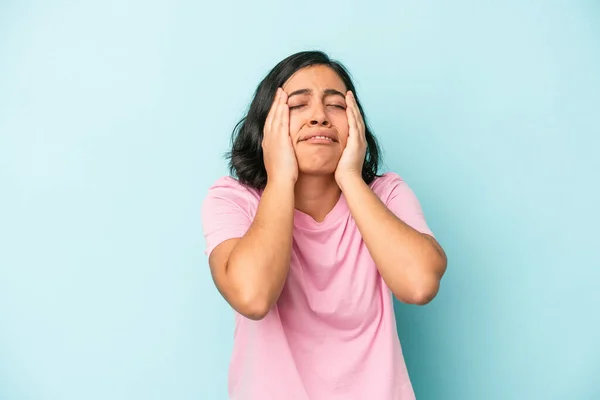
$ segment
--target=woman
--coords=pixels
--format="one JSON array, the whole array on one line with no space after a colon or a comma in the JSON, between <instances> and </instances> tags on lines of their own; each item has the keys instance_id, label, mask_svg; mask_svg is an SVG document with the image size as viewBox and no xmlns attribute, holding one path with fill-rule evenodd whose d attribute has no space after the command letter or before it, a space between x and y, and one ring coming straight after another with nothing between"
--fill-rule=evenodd
<instances>
[{"instance_id":1,"label":"woman","mask_svg":"<svg viewBox=\"0 0 600 400\"><path fill-rule=\"evenodd\" d=\"M234 130L230 164L233 177L220 178L210 189L202 210L203 225L212 276L219 291L235 311L236 325L230 370L229 393L232 399L255 400L329 400L344 399L401 400L414 398L397 334L391 293L404 303L425 305L435 297L446 268L446 256L428 228L415 195L398 175L391 173L378 175L379 152L376 140L367 125L350 76L342 65L320 52L300 52L280 61L259 85L246 116Z\"/></svg>"}]
</instances>

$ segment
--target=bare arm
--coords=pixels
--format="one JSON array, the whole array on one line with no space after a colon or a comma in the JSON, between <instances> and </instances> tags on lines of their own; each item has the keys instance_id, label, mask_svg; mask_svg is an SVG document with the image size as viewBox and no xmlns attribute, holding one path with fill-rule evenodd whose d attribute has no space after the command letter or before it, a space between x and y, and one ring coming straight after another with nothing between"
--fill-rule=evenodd
<instances>
[{"instance_id":1,"label":"bare arm","mask_svg":"<svg viewBox=\"0 0 600 400\"><path fill-rule=\"evenodd\" d=\"M297 162L289 133L289 109L287 103L287 94L279 88L265 122L262 145L264 162L268 178L268 182L262 195L254 219L245 235L239 239L230 239L217 246L210 255L209 260L214 281L219 291L234 309L244 316L255 320L263 318L277 301L285 283L290 264L294 207L294 188L298 175Z\"/></svg>"},{"instance_id":2,"label":"bare arm","mask_svg":"<svg viewBox=\"0 0 600 400\"><path fill-rule=\"evenodd\" d=\"M349 128L348 142L336 169L335 177L346 199L352 215L367 247L384 281L399 301L414 304L425 304L432 300L438 292L441 278L446 269L446 255L433 236L420 233L402 221L380 201L378 197L362 179L361 172L365 157L366 147L365 126L363 118L353 94L349 91L346 97Z\"/></svg>"},{"instance_id":3,"label":"bare arm","mask_svg":"<svg viewBox=\"0 0 600 400\"><path fill-rule=\"evenodd\" d=\"M214 249L209 259L212 275L218 290L233 308L242 315L255 320L263 318L277 301L286 279L289 268L291 250L294 202L293 183L287 184L268 183L260 200L256 216L248 231L242 238L225 241Z\"/></svg>"},{"instance_id":4,"label":"bare arm","mask_svg":"<svg viewBox=\"0 0 600 400\"><path fill-rule=\"evenodd\" d=\"M402 221L384 205L361 177L352 180L344 181L342 189L346 198L352 215L367 247L382 277L397 299L405 303L422 305L431 301L438 292L441 279L446 269L447 259L444 251L433 237L419 232Z\"/></svg>"}]
</instances>

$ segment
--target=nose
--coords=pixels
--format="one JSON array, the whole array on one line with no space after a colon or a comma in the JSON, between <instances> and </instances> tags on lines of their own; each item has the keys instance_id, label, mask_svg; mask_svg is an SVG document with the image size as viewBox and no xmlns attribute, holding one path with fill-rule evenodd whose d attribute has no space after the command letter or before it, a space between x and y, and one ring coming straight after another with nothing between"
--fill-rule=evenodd
<instances>
[{"instance_id":1,"label":"nose","mask_svg":"<svg viewBox=\"0 0 600 400\"><path fill-rule=\"evenodd\" d=\"M330 122L327 116L324 106L318 102L313 108L313 113L309 122L310 126L329 126Z\"/></svg>"}]
</instances>

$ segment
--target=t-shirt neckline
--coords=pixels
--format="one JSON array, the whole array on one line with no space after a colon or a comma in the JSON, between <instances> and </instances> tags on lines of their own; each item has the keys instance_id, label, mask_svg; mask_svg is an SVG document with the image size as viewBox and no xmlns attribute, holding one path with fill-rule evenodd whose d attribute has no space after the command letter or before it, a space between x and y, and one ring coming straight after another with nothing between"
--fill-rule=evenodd
<instances>
[{"instance_id":1,"label":"t-shirt neckline","mask_svg":"<svg viewBox=\"0 0 600 400\"><path fill-rule=\"evenodd\" d=\"M307 229L318 229L328 225L334 222L347 213L348 207L343 193L341 193L338 200L334 206L321 222L317 221L311 216L299 210L294 209L294 226Z\"/></svg>"}]
</instances>

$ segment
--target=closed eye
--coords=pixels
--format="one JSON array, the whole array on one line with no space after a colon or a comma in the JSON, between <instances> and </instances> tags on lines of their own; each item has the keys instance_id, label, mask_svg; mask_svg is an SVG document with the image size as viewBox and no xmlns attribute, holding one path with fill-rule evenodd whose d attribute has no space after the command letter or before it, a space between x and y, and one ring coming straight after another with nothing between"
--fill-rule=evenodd
<instances>
[{"instance_id":1,"label":"closed eye","mask_svg":"<svg viewBox=\"0 0 600 400\"><path fill-rule=\"evenodd\" d=\"M306 106L306 104L299 104L301 105L289 106L289 110L299 109Z\"/></svg>"},{"instance_id":2,"label":"closed eye","mask_svg":"<svg viewBox=\"0 0 600 400\"><path fill-rule=\"evenodd\" d=\"M343 110L347 109L346 108L345 106L336 104L331 104L328 106L336 108Z\"/></svg>"}]
</instances>

